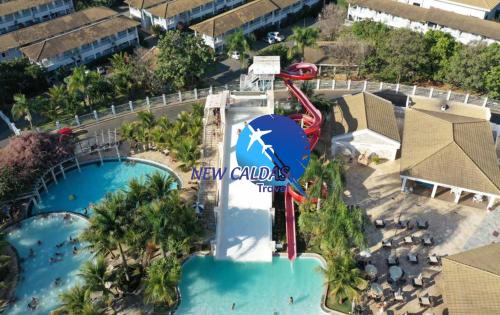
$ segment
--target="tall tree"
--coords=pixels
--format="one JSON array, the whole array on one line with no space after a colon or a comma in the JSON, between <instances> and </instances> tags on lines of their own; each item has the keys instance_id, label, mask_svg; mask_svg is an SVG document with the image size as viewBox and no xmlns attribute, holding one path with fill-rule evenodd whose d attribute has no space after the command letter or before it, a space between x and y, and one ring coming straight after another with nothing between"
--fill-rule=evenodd
<instances>
[{"instance_id":1,"label":"tall tree","mask_svg":"<svg viewBox=\"0 0 500 315\"><path fill-rule=\"evenodd\" d=\"M360 299L361 293L367 286L367 282L363 279L361 270L357 269L354 259L349 255L343 255L337 257L331 261L328 262L326 269L322 269L326 282L329 286L328 294L335 299L342 305L346 299L353 301L357 301Z\"/></svg>"},{"instance_id":2,"label":"tall tree","mask_svg":"<svg viewBox=\"0 0 500 315\"><path fill-rule=\"evenodd\" d=\"M311 27L295 27L292 29L293 33L289 38L294 44L289 51L289 55L292 56L298 53L303 59L306 46L307 47L315 47L317 41L319 37L319 29Z\"/></svg>"},{"instance_id":3,"label":"tall tree","mask_svg":"<svg viewBox=\"0 0 500 315\"><path fill-rule=\"evenodd\" d=\"M82 286L78 285L67 291L62 293L59 297L62 303L61 309L64 314L73 315L104 315L105 313L99 306L96 302L92 301L90 294L90 290Z\"/></svg>"},{"instance_id":4,"label":"tall tree","mask_svg":"<svg viewBox=\"0 0 500 315\"><path fill-rule=\"evenodd\" d=\"M158 54L156 74L164 81L171 83L175 89L180 90L195 85L198 81L204 77L213 64L215 56L213 50L205 44L201 38L189 33L181 32L176 30L168 32L160 38L158 45L159 50Z\"/></svg>"},{"instance_id":5,"label":"tall tree","mask_svg":"<svg viewBox=\"0 0 500 315\"><path fill-rule=\"evenodd\" d=\"M32 116L31 114L32 106L24 94L18 94L14 95L14 103L11 110L12 115L14 119L18 119L23 118L27 121L29 122L31 129L33 129Z\"/></svg>"},{"instance_id":6,"label":"tall tree","mask_svg":"<svg viewBox=\"0 0 500 315\"><path fill-rule=\"evenodd\" d=\"M181 276L181 267L179 262L176 257L170 256L169 257L163 258L156 261L148 268L145 283L145 288L144 295L148 303L166 307L171 307L175 302L177 298L176 288Z\"/></svg>"},{"instance_id":7,"label":"tall tree","mask_svg":"<svg viewBox=\"0 0 500 315\"><path fill-rule=\"evenodd\" d=\"M107 284L113 280L112 273L107 270L108 266L105 260L104 256L98 256L94 261L88 261L81 267L79 275L83 279L85 283L85 287L89 289L92 292L102 292L105 299L107 300L113 294Z\"/></svg>"},{"instance_id":8,"label":"tall tree","mask_svg":"<svg viewBox=\"0 0 500 315\"><path fill-rule=\"evenodd\" d=\"M255 35L251 34L247 36L244 33L242 29L239 29L233 33L227 38L226 43L227 43L228 55L231 56L232 52L240 52L240 62L243 68L246 68L248 65L248 59L252 50L252 46L254 45L255 41Z\"/></svg>"}]
</instances>

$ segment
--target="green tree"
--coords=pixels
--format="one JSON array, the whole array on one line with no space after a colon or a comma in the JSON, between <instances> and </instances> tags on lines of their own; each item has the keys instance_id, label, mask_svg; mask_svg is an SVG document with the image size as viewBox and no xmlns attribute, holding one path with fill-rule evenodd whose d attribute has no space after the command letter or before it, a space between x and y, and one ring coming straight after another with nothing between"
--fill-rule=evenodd
<instances>
[{"instance_id":1,"label":"green tree","mask_svg":"<svg viewBox=\"0 0 500 315\"><path fill-rule=\"evenodd\" d=\"M92 292L101 292L106 300L113 294L110 289L107 283L111 283L113 279L112 273L107 270L108 266L105 260L104 256L99 256L94 260L85 262L81 269L79 274L85 282L85 287L89 289Z\"/></svg>"},{"instance_id":2,"label":"green tree","mask_svg":"<svg viewBox=\"0 0 500 315\"><path fill-rule=\"evenodd\" d=\"M378 43L383 41L391 31L389 27L382 23L368 20L354 22L351 28L351 32L360 39L366 40L374 44Z\"/></svg>"},{"instance_id":3,"label":"green tree","mask_svg":"<svg viewBox=\"0 0 500 315\"><path fill-rule=\"evenodd\" d=\"M207 72L211 67L215 58L213 50L205 44L201 38L188 33L177 31L170 31L161 37L158 44L159 51L158 56L156 73L163 81L171 83L174 88L180 90L195 85Z\"/></svg>"},{"instance_id":4,"label":"green tree","mask_svg":"<svg viewBox=\"0 0 500 315\"><path fill-rule=\"evenodd\" d=\"M289 56L289 48L283 43L277 43L279 44L274 44L267 47L257 52L258 57L259 56L280 56L280 64L282 68L285 68L290 65L290 64L296 56Z\"/></svg>"},{"instance_id":5,"label":"green tree","mask_svg":"<svg viewBox=\"0 0 500 315\"><path fill-rule=\"evenodd\" d=\"M299 54L303 59L306 46L307 47L315 47L317 41L319 37L319 29L311 27L295 27L292 29L293 33L289 38L294 44L289 51L289 57Z\"/></svg>"},{"instance_id":6,"label":"green tree","mask_svg":"<svg viewBox=\"0 0 500 315\"><path fill-rule=\"evenodd\" d=\"M14 95L14 103L11 110L11 113L14 119L18 119L23 118L27 121L29 122L31 129L33 129L32 116L31 114L32 106L24 94L18 94Z\"/></svg>"},{"instance_id":7,"label":"green tree","mask_svg":"<svg viewBox=\"0 0 500 315\"><path fill-rule=\"evenodd\" d=\"M500 65L498 65L493 67L488 71L484 74L485 83L485 87L488 92L490 97L497 99L500 99Z\"/></svg>"},{"instance_id":8,"label":"green tree","mask_svg":"<svg viewBox=\"0 0 500 315\"><path fill-rule=\"evenodd\" d=\"M329 287L328 294L342 305L346 299L353 301L359 301L361 296L361 292L367 288L367 281L363 279L361 271L356 266L354 259L349 255L341 255L328 262L326 269L322 268L322 271Z\"/></svg>"},{"instance_id":9,"label":"green tree","mask_svg":"<svg viewBox=\"0 0 500 315\"><path fill-rule=\"evenodd\" d=\"M252 46L254 45L255 41L255 35L251 34L247 36L244 33L242 29L239 29L233 33L226 40L228 52L229 57L235 51L240 53L240 62L243 68L246 68L248 65L248 59L252 50Z\"/></svg>"},{"instance_id":10,"label":"green tree","mask_svg":"<svg viewBox=\"0 0 500 315\"><path fill-rule=\"evenodd\" d=\"M62 85L57 85L50 88L47 93L47 100L44 107L42 108L42 112L44 116L53 121L57 120L58 117L63 113L67 113L76 114L76 111L70 109L67 93L65 86L61 84Z\"/></svg>"},{"instance_id":11,"label":"green tree","mask_svg":"<svg viewBox=\"0 0 500 315\"><path fill-rule=\"evenodd\" d=\"M455 40L450 34L435 30L430 30L425 33L424 38L427 44L430 55L431 67L431 71L433 75L434 80L442 81L445 76L445 72L447 68L449 63L449 59L453 56L460 47L459 43L455 41Z\"/></svg>"},{"instance_id":12,"label":"green tree","mask_svg":"<svg viewBox=\"0 0 500 315\"><path fill-rule=\"evenodd\" d=\"M93 302L90 296L91 291L82 286L78 285L66 292L62 293L59 297L62 303L60 310L65 314L72 315L105 315L104 311L99 307L98 303Z\"/></svg>"},{"instance_id":13,"label":"green tree","mask_svg":"<svg viewBox=\"0 0 500 315\"><path fill-rule=\"evenodd\" d=\"M156 261L148 268L145 280L145 288L144 295L147 302L153 304L166 307L170 307L174 305L177 299L177 294L176 289L181 276L181 266L177 258L170 255L169 257L163 258Z\"/></svg>"}]
</instances>

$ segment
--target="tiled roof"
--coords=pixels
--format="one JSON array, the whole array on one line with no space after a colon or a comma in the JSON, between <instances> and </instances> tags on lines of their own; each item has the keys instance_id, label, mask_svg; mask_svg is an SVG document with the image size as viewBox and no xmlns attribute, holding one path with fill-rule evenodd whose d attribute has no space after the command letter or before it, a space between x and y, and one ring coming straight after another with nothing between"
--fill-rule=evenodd
<instances>
[{"instance_id":1,"label":"tiled roof","mask_svg":"<svg viewBox=\"0 0 500 315\"><path fill-rule=\"evenodd\" d=\"M0 53L10 49L19 47L39 41L80 27L115 15L118 13L106 7L93 7L80 11L28 27L17 30L0 36Z\"/></svg>"},{"instance_id":2,"label":"tiled roof","mask_svg":"<svg viewBox=\"0 0 500 315\"><path fill-rule=\"evenodd\" d=\"M172 0L174 1L169 1L152 7L147 10L153 15L159 17L163 18L167 18L174 17L180 14L191 10L197 7L213 2L213 0Z\"/></svg>"},{"instance_id":3,"label":"tiled roof","mask_svg":"<svg viewBox=\"0 0 500 315\"><path fill-rule=\"evenodd\" d=\"M27 9L45 4L51 3L55 0L12 0L6 2L0 3L0 16L2 16L6 15Z\"/></svg>"},{"instance_id":4,"label":"tiled roof","mask_svg":"<svg viewBox=\"0 0 500 315\"><path fill-rule=\"evenodd\" d=\"M70 32L43 41L38 43L21 48L21 50L29 59L37 61L47 58L53 57L65 52L82 46L82 45L91 43L98 39L115 34L119 32L139 25L140 23L131 19L122 16L119 16Z\"/></svg>"},{"instance_id":5,"label":"tiled roof","mask_svg":"<svg viewBox=\"0 0 500 315\"><path fill-rule=\"evenodd\" d=\"M363 92L353 95L344 96L338 100L338 105L334 107L334 136L349 133L360 130L369 129L398 142L400 141L400 137L394 112L393 103L370 93Z\"/></svg>"}]
</instances>

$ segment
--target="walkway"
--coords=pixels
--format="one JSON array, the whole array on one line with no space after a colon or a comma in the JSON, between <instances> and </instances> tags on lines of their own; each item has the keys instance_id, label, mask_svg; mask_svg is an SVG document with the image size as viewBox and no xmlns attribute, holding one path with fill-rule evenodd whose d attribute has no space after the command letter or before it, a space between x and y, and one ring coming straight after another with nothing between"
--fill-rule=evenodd
<instances>
[{"instance_id":1,"label":"walkway","mask_svg":"<svg viewBox=\"0 0 500 315\"><path fill-rule=\"evenodd\" d=\"M258 191L258 186L247 180L231 180L229 176L222 182L220 220L218 230L216 253L216 259L230 259L240 261L249 261L272 262L272 255L271 239L272 235L272 222L270 210L272 206L272 193ZM236 158L236 152L235 148L238 137L238 129L244 129L244 121L251 121L254 117L266 114L265 109L253 108L248 108L231 109L226 112L226 119L224 151L224 159L228 172L238 165Z\"/></svg>"}]
</instances>

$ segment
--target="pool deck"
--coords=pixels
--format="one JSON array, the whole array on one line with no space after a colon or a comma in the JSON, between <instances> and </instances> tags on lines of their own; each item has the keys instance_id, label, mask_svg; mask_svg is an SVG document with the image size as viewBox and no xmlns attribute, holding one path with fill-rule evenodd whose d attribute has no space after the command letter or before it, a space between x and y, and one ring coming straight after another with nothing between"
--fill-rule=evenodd
<instances>
[{"instance_id":1,"label":"pool deck","mask_svg":"<svg viewBox=\"0 0 500 315\"><path fill-rule=\"evenodd\" d=\"M270 211L272 206L272 192L258 192L258 186L247 180L231 180L228 176L227 180L223 180L221 190L220 223L218 227L218 233L216 249L216 259L228 259L245 262L254 261L272 262L272 248L271 244L272 230L272 220ZM226 124L224 150L224 162L229 172L238 165L236 157L236 145L238 138L238 130L243 130L245 121L250 121L256 117L267 113L264 109L256 108L240 108L226 110Z\"/></svg>"},{"instance_id":2,"label":"pool deck","mask_svg":"<svg viewBox=\"0 0 500 315\"><path fill-rule=\"evenodd\" d=\"M442 298L443 287L440 280L442 267L429 265L426 260L427 255L434 254L441 256L450 255L499 241L500 223L500 212L498 208L491 212L485 210L485 204L475 204L468 200L463 201L458 204L452 202L449 192L443 192L433 199L424 194L405 194L401 192L401 181L399 177L399 160L376 165L372 163L368 167L349 165L346 173L347 183L346 201L350 204L356 204L365 209L367 214L372 222L376 219L384 219L387 223L386 228L376 229L372 224L367 228L369 245L369 249L372 255L371 261L378 268L378 282L383 286L385 295L390 296L390 285L386 282L388 270L386 259L390 254L398 256L400 261L400 266L410 278L416 276L421 273L431 281L423 289L416 289L408 284L402 286L406 299L405 303L390 304L389 310L397 314L402 314L407 311L411 313L421 314L426 311L432 311L436 314L441 314L446 305ZM410 235L418 239L425 234L432 236L435 242L434 246L426 247L417 242L410 246L399 245L391 249L382 248L380 241L390 239L400 240ZM429 228L425 230L412 229L408 230L398 229L394 223L400 218L404 220L411 220L413 224L418 219L429 222ZM428 309L422 308L418 302L418 297L426 294L437 297L439 302L435 307ZM410 264L405 257L408 252L417 253L420 258L419 264ZM370 301L370 306L375 313L379 312L378 304Z\"/></svg>"}]
</instances>

